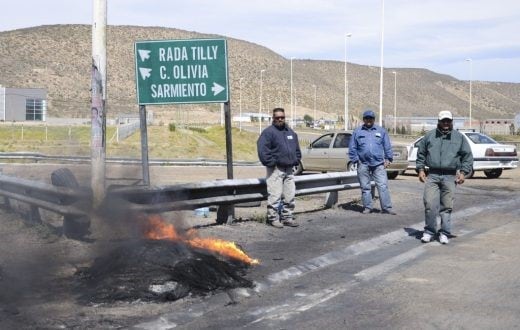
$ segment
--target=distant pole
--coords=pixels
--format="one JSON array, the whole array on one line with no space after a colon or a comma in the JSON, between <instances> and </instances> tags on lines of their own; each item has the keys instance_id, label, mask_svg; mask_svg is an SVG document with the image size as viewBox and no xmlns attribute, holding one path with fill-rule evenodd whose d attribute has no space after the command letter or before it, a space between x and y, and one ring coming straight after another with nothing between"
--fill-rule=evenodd
<instances>
[{"instance_id":1,"label":"distant pole","mask_svg":"<svg viewBox=\"0 0 520 330\"><path fill-rule=\"evenodd\" d=\"M470 65L469 82L469 127L471 130L472 126L472 60L473 59L469 58L465 60L468 61Z\"/></svg>"},{"instance_id":2,"label":"distant pole","mask_svg":"<svg viewBox=\"0 0 520 330\"><path fill-rule=\"evenodd\" d=\"M314 91L314 116L313 121L317 120L316 119L316 109L317 93L317 86L315 85L313 85Z\"/></svg>"},{"instance_id":3,"label":"distant pole","mask_svg":"<svg viewBox=\"0 0 520 330\"><path fill-rule=\"evenodd\" d=\"M379 111L379 126L382 126L383 106L383 67L384 59L383 61L384 55L384 0L382 0L381 22L381 40L380 73L380 90Z\"/></svg>"},{"instance_id":4,"label":"distant pole","mask_svg":"<svg viewBox=\"0 0 520 330\"><path fill-rule=\"evenodd\" d=\"M105 107L106 101L106 29L107 15L106 11L107 5L107 0L93 0L92 49L91 95L91 186L93 193L93 204L94 208L100 207L105 195L105 169L106 147L106 111Z\"/></svg>"},{"instance_id":5,"label":"distant pole","mask_svg":"<svg viewBox=\"0 0 520 330\"><path fill-rule=\"evenodd\" d=\"M345 37L344 68L344 79L345 87L344 85L345 96L345 100L344 105L345 103L344 120L344 130L347 131L349 127L349 115L348 110L349 94L348 86L347 65L347 43L348 39L352 36L352 33L347 33Z\"/></svg>"},{"instance_id":6,"label":"distant pole","mask_svg":"<svg viewBox=\"0 0 520 330\"><path fill-rule=\"evenodd\" d=\"M397 105L396 101L397 93L397 82L396 78L397 72L395 71L391 72L394 74L394 127L393 132L395 136L396 132L396 126L397 122L396 118L397 112Z\"/></svg>"},{"instance_id":7,"label":"distant pole","mask_svg":"<svg viewBox=\"0 0 520 330\"><path fill-rule=\"evenodd\" d=\"M294 106L293 87L293 61L294 57L291 57L290 62L290 100L291 112L291 116L290 127L293 128L294 126Z\"/></svg>"},{"instance_id":8,"label":"distant pole","mask_svg":"<svg viewBox=\"0 0 520 330\"><path fill-rule=\"evenodd\" d=\"M239 130L241 133L242 129L242 82L244 78L240 78L239 81L239 85L240 89L239 94Z\"/></svg>"},{"instance_id":9,"label":"distant pole","mask_svg":"<svg viewBox=\"0 0 520 330\"><path fill-rule=\"evenodd\" d=\"M263 94L262 96L263 90L263 73L265 72L265 68L260 71L260 91L259 110L259 134L261 134L262 130L262 102Z\"/></svg>"}]
</instances>

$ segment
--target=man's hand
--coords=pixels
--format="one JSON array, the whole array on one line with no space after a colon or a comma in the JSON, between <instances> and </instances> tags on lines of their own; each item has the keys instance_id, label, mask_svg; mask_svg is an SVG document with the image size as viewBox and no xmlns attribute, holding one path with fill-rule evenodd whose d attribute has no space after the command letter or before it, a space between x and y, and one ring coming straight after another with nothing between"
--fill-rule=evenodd
<instances>
[{"instance_id":1,"label":"man's hand","mask_svg":"<svg viewBox=\"0 0 520 330\"><path fill-rule=\"evenodd\" d=\"M385 160L384 163L384 167L385 169L392 163L388 160Z\"/></svg>"},{"instance_id":2,"label":"man's hand","mask_svg":"<svg viewBox=\"0 0 520 330\"><path fill-rule=\"evenodd\" d=\"M420 183L421 181L423 184L426 180L426 174L424 170L420 170L418 175Z\"/></svg>"},{"instance_id":3,"label":"man's hand","mask_svg":"<svg viewBox=\"0 0 520 330\"><path fill-rule=\"evenodd\" d=\"M465 180L465 176L463 172L460 172L457 177L455 181L457 185L458 184L463 184Z\"/></svg>"}]
</instances>

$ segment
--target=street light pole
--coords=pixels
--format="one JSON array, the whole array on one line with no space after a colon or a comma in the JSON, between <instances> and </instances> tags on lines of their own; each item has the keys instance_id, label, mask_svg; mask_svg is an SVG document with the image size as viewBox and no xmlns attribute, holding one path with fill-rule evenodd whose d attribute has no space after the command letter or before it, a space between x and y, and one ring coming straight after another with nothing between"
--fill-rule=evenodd
<instances>
[{"instance_id":1,"label":"street light pole","mask_svg":"<svg viewBox=\"0 0 520 330\"><path fill-rule=\"evenodd\" d=\"M344 125L344 131L348 130L349 126L349 122L348 103L349 99L348 98L348 87L347 66L347 44L348 38L352 37L352 33L347 33L345 38L344 67L344 79L345 87L344 85L345 94L345 98Z\"/></svg>"},{"instance_id":2,"label":"street light pole","mask_svg":"<svg viewBox=\"0 0 520 330\"><path fill-rule=\"evenodd\" d=\"M290 125L293 129L294 125L294 106L293 87L293 61L294 57L291 57L290 62L290 96L291 114L291 118Z\"/></svg>"},{"instance_id":3,"label":"street light pole","mask_svg":"<svg viewBox=\"0 0 520 330\"><path fill-rule=\"evenodd\" d=\"M316 119L316 108L317 92L317 86L315 85L313 85L314 91L314 112L313 125L314 127L314 122Z\"/></svg>"},{"instance_id":4,"label":"street light pole","mask_svg":"<svg viewBox=\"0 0 520 330\"><path fill-rule=\"evenodd\" d=\"M265 68L260 71L260 91L259 110L259 134L261 134L262 130L262 98L263 80L263 73L265 72Z\"/></svg>"},{"instance_id":5,"label":"street light pole","mask_svg":"<svg viewBox=\"0 0 520 330\"><path fill-rule=\"evenodd\" d=\"M472 60L473 59L469 58L465 60L468 61L470 65L469 85L469 127L471 130L472 126Z\"/></svg>"},{"instance_id":6,"label":"street light pole","mask_svg":"<svg viewBox=\"0 0 520 330\"><path fill-rule=\"evenodd\" d=\"M239 89L240 87L239 96L239 130L241 133L242 129L242 82L244 78L240 78L239 81Z\"/></svg>"},{"instance_id":7,"label":"street light pole","mask_svg":"<svg viewBox=\"0 0 520 330\"><path fill-rule=\"evenodd\" d=\"M381 22L381 46L380 67L380 90L379 111L379 126L382 126L383 104L383 64L384 42L384 0L382 0Z\"/></svg>"},{"instance_id":8,"label":"street light pole","mask_svg":"<svg viewBox=\"0 0 520 330\"><path fill-rule=\"evenodd\" d=\"M394 74L394 127L393 131L394 135L396 134L396 130L397 120L396 121L397 115L397 101L396 103L397 97L397 80L396 75L397 77L397 72L395 71L391 72Z\"/></svg>"}]
</instances>

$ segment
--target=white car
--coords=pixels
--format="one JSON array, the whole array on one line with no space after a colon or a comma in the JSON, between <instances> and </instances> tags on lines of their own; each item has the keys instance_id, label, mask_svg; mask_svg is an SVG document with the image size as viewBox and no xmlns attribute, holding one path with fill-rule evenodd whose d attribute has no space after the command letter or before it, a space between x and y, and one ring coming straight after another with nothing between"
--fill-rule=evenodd
<instances>
[{"instance_id":1,"label":"white car","mask_svg":"<svg viewBox=\"0 0 520 330\"><path fill-rule=\"evenodd\" d=\"M476 132L473 130L460 130L470 145L474 160L473 165L473 170L466 178L471 178L475 171L483 171L487 178L499 178L503 170L512 169L517 168L519 159L517 155L517 151L516 146L501 144L484 134ZM408 147L408 170L415 170L417 156L418 144L424 137L420 137Z\"/></svg>"}]
</instances>

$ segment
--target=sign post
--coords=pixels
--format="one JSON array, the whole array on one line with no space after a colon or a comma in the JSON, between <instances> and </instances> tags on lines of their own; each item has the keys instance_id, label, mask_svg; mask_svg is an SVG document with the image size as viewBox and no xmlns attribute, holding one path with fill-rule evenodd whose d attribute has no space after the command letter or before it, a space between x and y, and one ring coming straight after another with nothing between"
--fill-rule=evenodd
<instances>
[{"instance_id":1,"label":"sign post","mask_svg":"<svg viewBox=\"0 0 520 330\"><path fill-rule=\"evenodd\" d=\"M233 179L233 168L231 132L231 116L230 112L227 55L227 44L225 39L187 39L183 40L172 40L140 41L135 43L135 64L137 97L140 108L143 170L143 182L149 185L149 178L146 130L146 105L197 103L223 103L225 115L227 170L228 179ZM234 214L233 205L225 208L226 223L232 221Z\"/></svg>"}]
</instances>

